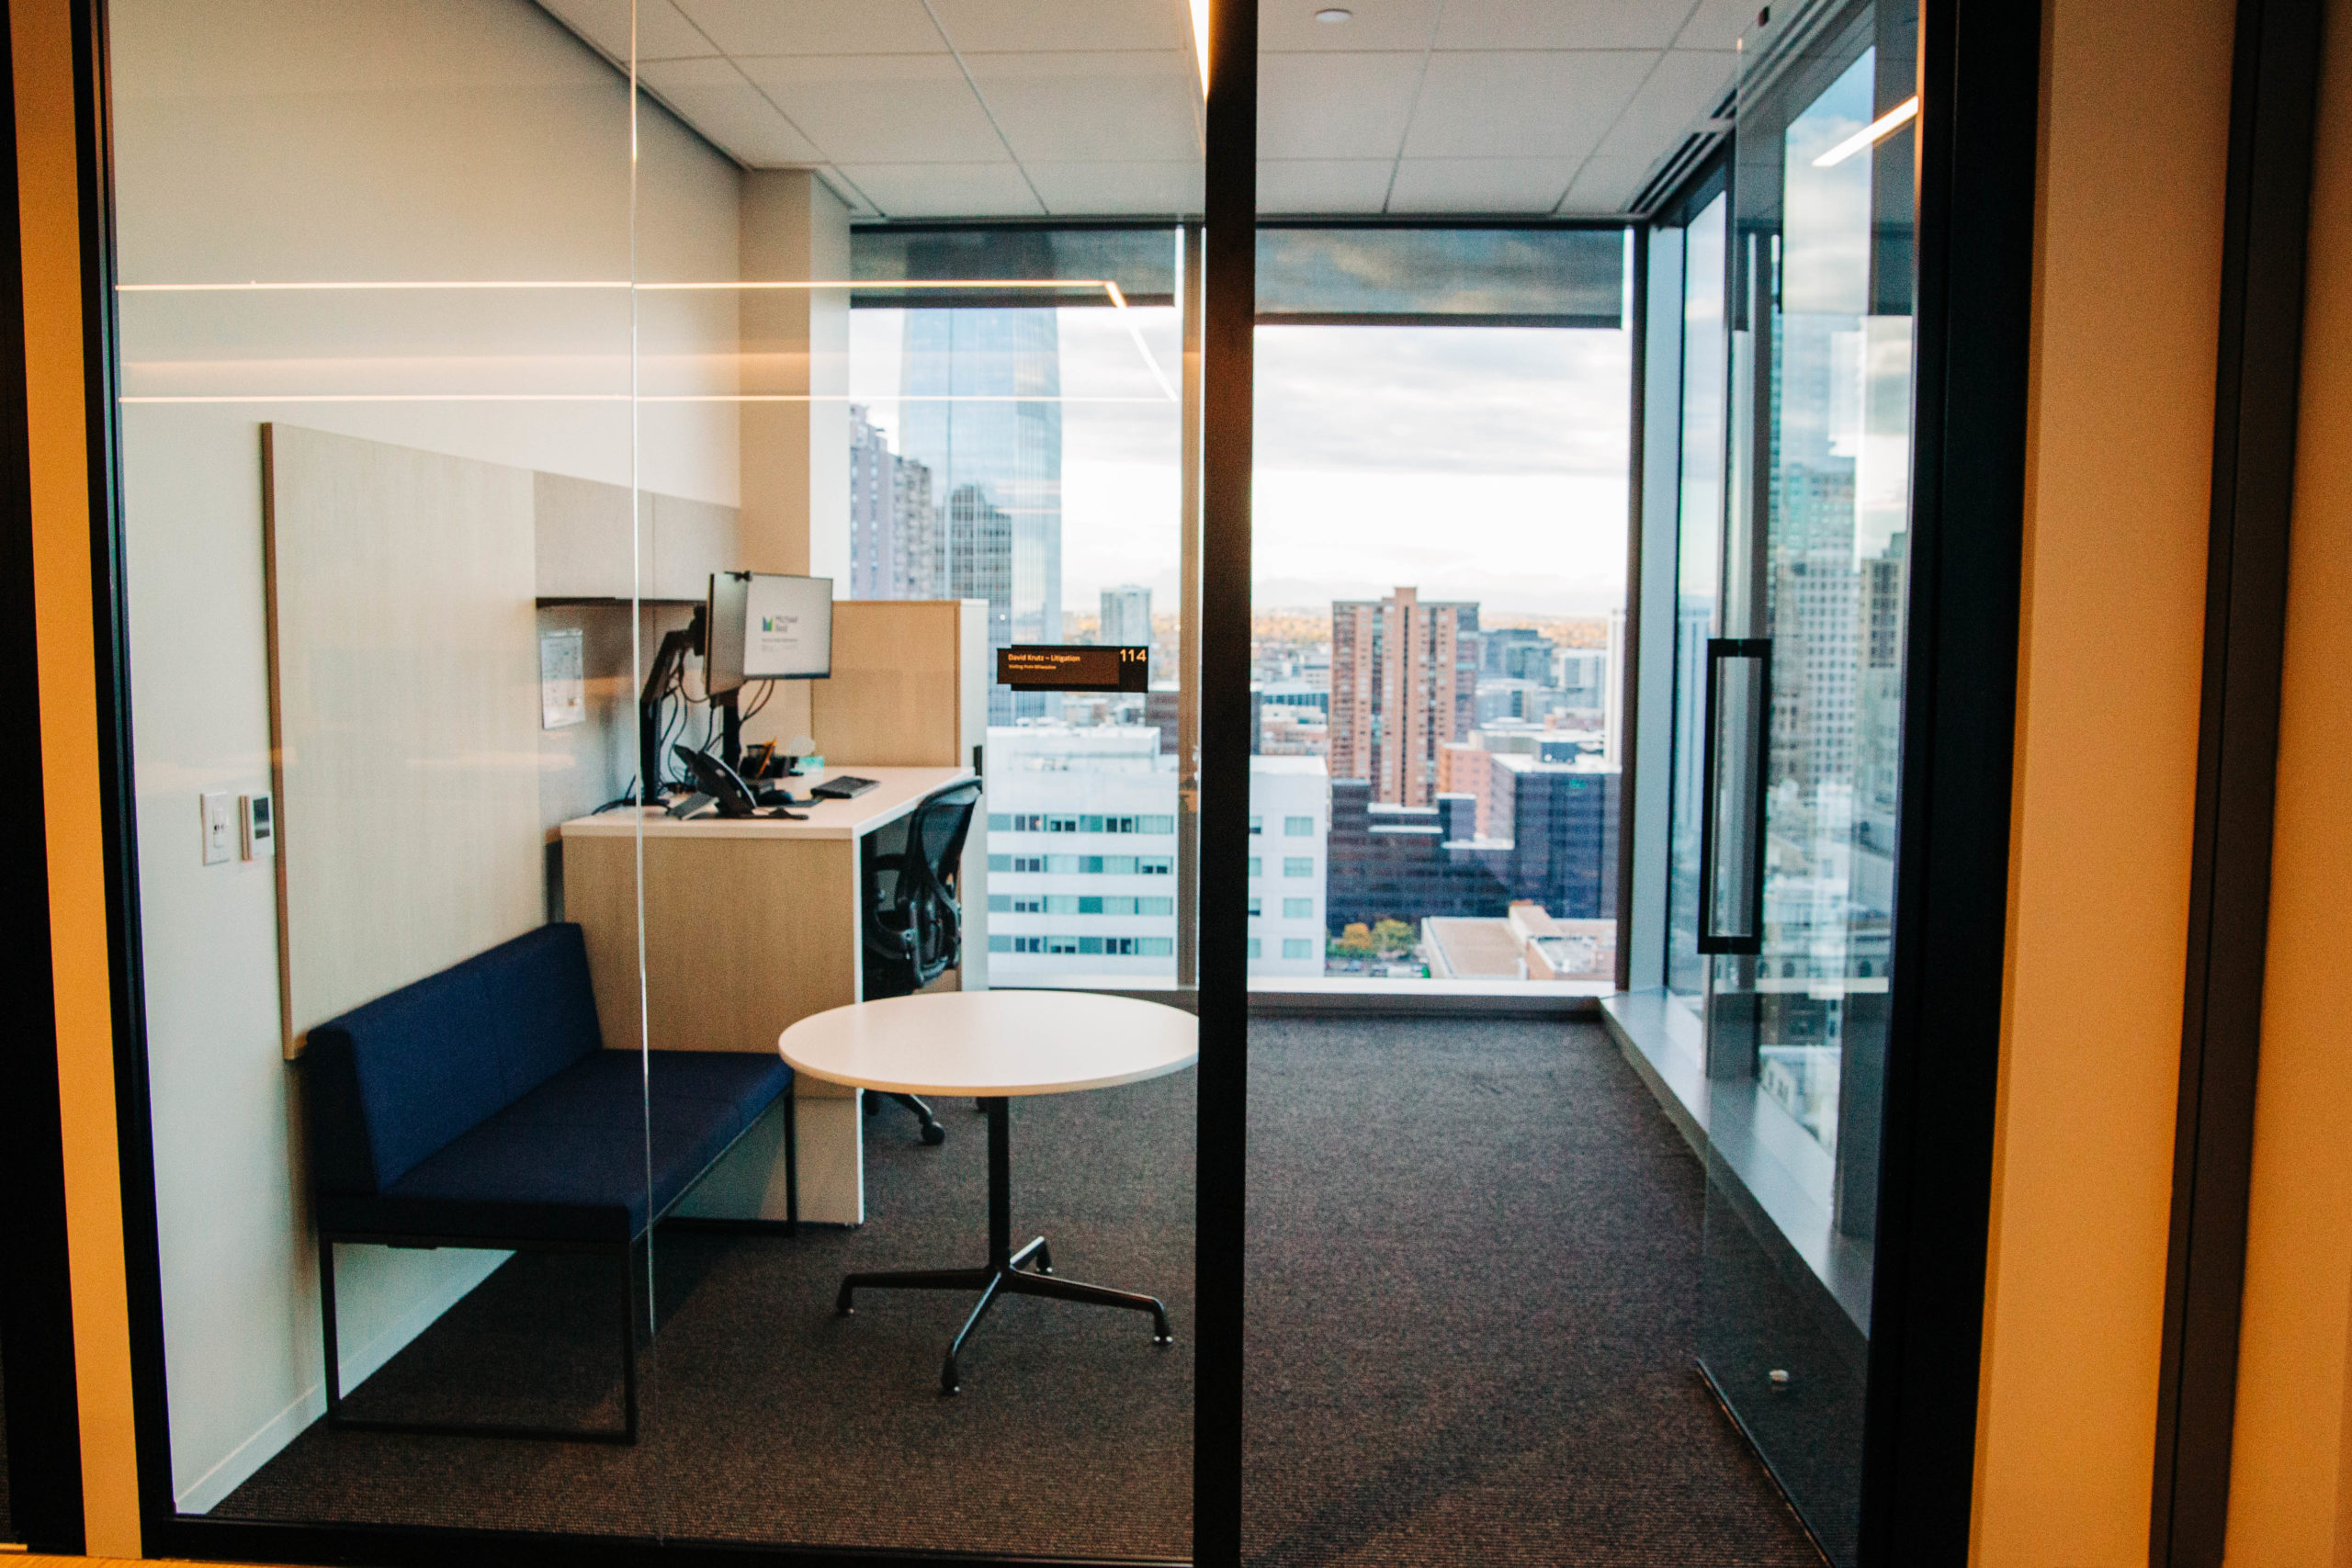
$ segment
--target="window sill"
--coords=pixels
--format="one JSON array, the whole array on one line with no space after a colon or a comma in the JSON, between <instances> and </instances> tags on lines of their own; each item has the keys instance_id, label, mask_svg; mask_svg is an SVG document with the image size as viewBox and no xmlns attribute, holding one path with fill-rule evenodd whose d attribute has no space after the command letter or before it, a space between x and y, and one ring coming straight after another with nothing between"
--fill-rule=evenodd
<instances>
[{"instance_id":1,"label":"window sill","mask_svg":"<svg viewBox=\"0 0 2352 1568\"><path fill-rule=\"evenodd\" d=\"M1705 1075L1703 1026L1684 1002L1660 988L1611 996L1600 1004L1604 1021L1624 1055L1713 1179L1727 1174L1724 1193L1758 1237L1801 1265L1849 1325L1868 1334L1873 1249L1870 1242L1837 1233L1830 1210L1835 1161L1754 1079L1712 1081Z\"/></svg>"}]
</instances>

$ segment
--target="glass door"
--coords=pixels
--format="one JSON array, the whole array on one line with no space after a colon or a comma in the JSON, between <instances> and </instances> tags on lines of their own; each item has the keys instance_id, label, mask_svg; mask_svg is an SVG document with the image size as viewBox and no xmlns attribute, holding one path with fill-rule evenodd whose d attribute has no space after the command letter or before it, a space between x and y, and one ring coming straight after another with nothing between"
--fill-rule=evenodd
<instances>
[{"instance_id":1,"label":"glass door","mask_svg":"<svg viewBox=\"0 0 2352 1568\"><path fill-rule=\"evenodd\" d=\"M1717 623L1706 647L1695 950L1709 956L1706 987L1710 1158L1702 1275L1701 1364L1826 1553L1842 1565L1856 1556L1893 897L1909 481L1916 10L1905 0L1847 7L1802 38L1764 28L1746 39L1733 170L1729 275L1730 422Z\"/></svg>"}]
</instances>

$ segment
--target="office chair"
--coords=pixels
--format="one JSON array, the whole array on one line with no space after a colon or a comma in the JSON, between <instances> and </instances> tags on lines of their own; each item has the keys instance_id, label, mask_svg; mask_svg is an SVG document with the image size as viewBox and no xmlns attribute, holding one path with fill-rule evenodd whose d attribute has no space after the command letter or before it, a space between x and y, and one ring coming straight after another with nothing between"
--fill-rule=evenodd
<instances>
[{"instance_id":1,"label":"office chair","mask_svg":"<svg viewBox=\"0 0 2352 1568\"><path fill-rule=\"evenodd\" d=\"M982 791L978 781L966 781L933 793L899 821L868 837L862 861L862 909L865 1000L912 994L935 981L961 960L960 860ZM910 1093L889 1096L917 1116L926 1145L943 1144L946 1134L927 1103ZM868 1115L878 1111L878 1100L869 1094L865 1104Z\"/></svg>"}]
</instances>

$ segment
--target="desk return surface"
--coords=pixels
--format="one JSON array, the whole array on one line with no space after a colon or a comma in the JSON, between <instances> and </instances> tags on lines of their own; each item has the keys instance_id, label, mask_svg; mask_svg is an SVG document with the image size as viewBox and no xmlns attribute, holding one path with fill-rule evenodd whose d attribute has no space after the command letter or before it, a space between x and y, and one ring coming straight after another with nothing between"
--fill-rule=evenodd
<instances>
[{"instance_id":1,"label":"desk return surface","mask_svg":"<svg viewBox=\"0 0 2352 1568\"><path fill-rule=\"evenodd\" d=\"M804 1017L858 1000L862 973L859 931L859 840L907 814L931 793L971 775L967 768L858 766L792 781L797 794L837 772L874 779L877 787L847 800L820 800L796 809L806 818L675 819L658 812L643 814L646 1008L652 1049L773 1053L779 1032ZM625 809L562 823L564 914L583 928L601 1023L608 1044L624 1044L637 1038L637 815Z\"/></svg>"}]
</instances>

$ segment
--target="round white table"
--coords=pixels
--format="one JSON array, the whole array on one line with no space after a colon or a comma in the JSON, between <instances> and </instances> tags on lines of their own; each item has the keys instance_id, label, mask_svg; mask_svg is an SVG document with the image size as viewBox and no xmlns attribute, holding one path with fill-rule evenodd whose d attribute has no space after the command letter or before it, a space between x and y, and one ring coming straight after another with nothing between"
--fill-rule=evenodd
<instances>
[{"instance_id":1,"label":"round white table","mask_svg":"<svg viewBox=\"0 0 2352 1568\"><path fill-rule=\"evenodd\" d=\"M1157 1345L1173 1341L1163 1303L1152 1296L1057 1278L1045 1237L1035 1237L1016 1250L1011 1245L1009 1098L1112 1087L1173 1074L1197 1062L1197 1021L1190 1014L1158 1004L1084 992L1001 990L925 994L860 1003L819 1013L791 1025L779 1038L780 1055L794 1070L824 1080L882 1092L976 1097L987 1115L989 1137L989 1261L985 1267L850 1273L843 1278L836 1310L848 1316L857 1288L978 1291L979 1298L946 1352L941 1380L943 1394L959 1392L958 1355L993 1302L1001 1294L1023 1294L1151 1313Z\"/></svg>"}]
</instances>

